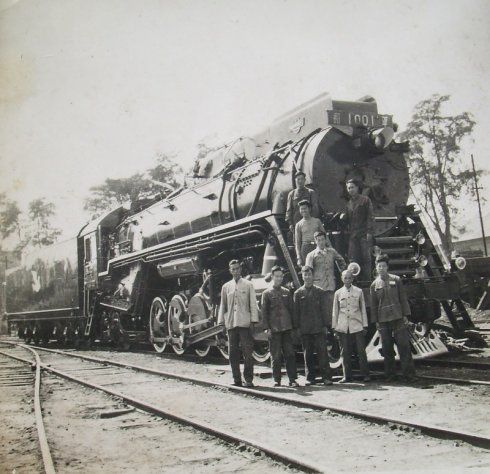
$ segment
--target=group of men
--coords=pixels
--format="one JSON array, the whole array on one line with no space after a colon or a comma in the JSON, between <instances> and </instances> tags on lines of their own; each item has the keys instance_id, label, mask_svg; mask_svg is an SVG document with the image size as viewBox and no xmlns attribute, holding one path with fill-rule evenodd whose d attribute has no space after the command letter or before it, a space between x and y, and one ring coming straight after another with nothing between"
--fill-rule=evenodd
<instances>
[{"instance_id":1,"label":"group of men","mask_svg":"<svg viewBox=\"0 0 490 474\"><path fill-rule=\"evenodd\" d=\"M362 379L366 382L370 381L365 342L368 320L363 290L353 285L354 275L348 269L345 259L332 247L319 216L319 203L315 192L305 186L305 174L300 172L296 174L296 188L289 193L286 219L293 233L297 260L304 284L292 294L283 286L284 270L277 265L271 269L272 286L263 292L261 301L262 323L269 336L274 386L281 386L282 359L284 358L290 387L298 387L293 331L300 338L304 352L306 385L317 384L317 374L314 354L318 355L318 366L321 382L326 385L333 384L327 348L327 336L331 330L335 331L340 343L344 377L339 382L344 383L352 381L352 351L356 345ZM404 380L411 381L416 376L411 353L407 325L410 309L400 277L388 273L388 257L384 255L376 258L377 276L370 286L370 316L380 333L385 365L385 375L388 380L395 379L395 343L399 352ZM230 363L235 386L253 387L253 342L252 326L260 322L255 292L252 282L241 278L241 266L239 260L232 260L228 266L233 279L223 285L218 320L228 330ZM371 259L370 259L374 222L372 200L360 193L360 183L349 179L345 185L350 198L347 207L349 234L348 260L360 264L363 282L370 279ZM343 286L336 291L335 264L340 269ZM240 369L240 345L244 356L244 383Z\"/></svg>"}]
</instances>

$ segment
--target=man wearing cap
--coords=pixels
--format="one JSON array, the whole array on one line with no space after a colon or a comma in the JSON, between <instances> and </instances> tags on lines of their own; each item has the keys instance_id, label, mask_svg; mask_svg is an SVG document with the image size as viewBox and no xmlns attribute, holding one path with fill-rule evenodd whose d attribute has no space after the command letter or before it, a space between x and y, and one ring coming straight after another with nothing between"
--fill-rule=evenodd
<instances>
[{"instance_id":1,"label":"man wearing cap","mask_svg":"<svg viewBox=\"0 0 490 474\"><path fill-rule=\"evenodd\" d=\"M395 377L395 357L394 344L396 344L400 358L403 378L409 382L415 379L415 370L411 350L407 326L408 322L407 318L411 313L410 308L402 282L399 276L388 273L389 260L387 255L379 255L376 259L376 270L378 275L371 285L370 290L371 304L370 308L371 314L371 322L375 323L380 334L384 361L385 377L392 381Z\"/></svg>"},{"instance_id":2,"label":"man wearing cap","mask_svg":"<svg viewBox=\"0 0 490 474\"><path fill-rule=\"evenodd\" d=\"M358 263L361 268L361 275L362 279L367 281L371 279L371 250L373 243L374 217L373 205L369 197L360 193L361 187L360 182L355 179L349 179L346 183L346 188L349 195L349 199L346 211L349 235L348 252L349 261Z\"/></svg>"},{"instance_id":3,"label":"man wearing cap","mask_svg":"<svg viewBox=\"0 0 490 474\"><path fill-rule=\"evenodd\" d=\"M303 200L298 205L302 219L296 223L295 230L295 247L298 267L304 265L308 253L315 249L316 245L314 238L315 231L320 231L327 235L320 219L311 216L311 205L309 201Z\"/></svg>"},{"instance_id":4,"label":"man wearing cap","mask_svg":"<svg viewBox=\"0 0 490 474\"><path fill-rule=\"evenodd\" d=\"M293 326L298 330L301 337L305 362L306 385L311 385L316 383L316 373L314 353L318 354L319 369L322 380L325 385L331 385L331 371L328 358L326 332L329 323L323 290L313 283L313 271L311 267L305 266L302 269L302 275L304 283L294 294L294 313Z\"/></svg>"},{"instance_id":5,"label":"man wearing cap","mask_svg":"<svg viewBox=\"0 0 490 474\"><path fill-rule=\"evenodd\" d=\"M311 215L314 217L319 217L320 213L319 203L317 193L313 190L305 186L306 180L306 176L304 172L298 171L295 176L296 188L289 192L287 200L286 220L289 225L290 231L294 234L295 225L302 217L299 211L299 202L306 200L310 203L311 211Z\"/></svg>"},{"instance_id":6,"label":"man wearing cap","mask_svg":"<svg viewBox=\"0 0 490 474\"><path fill-rule=\"evenodd\" d=\"M281 378L282 356L284 355L289 382L289 387L298 387L297 380L296 361L292 335L293 323L292 317L293 311L293 301L291 292L286 288L282 286L281 287L284 275L283 270L280 266L274 266L271 271L273 286L265 290L262 294L262 303L261 307L263 323L263 326L268 334L270 342L271 362L274 381L274 386L278 388L281 384Z\"/></svg>"},{"instance_id":7,"label":"man wearing cap","mask_svg":"<svg viewBox=\"0 0 490 474\"><path fill-rule=\"evenodd\" d=\"M314 239L317 247L307 255L305 265L313 268L313 278L314 284L324 290L325 294L329 326L331 326L333 297L336 288L335 273L335 263L339 266L340 271L344 270L347 266L343 257L331 246L324 231L316 231L314 234Z\"/></svg>"},{"instance_id":8,"label":"man wearing cap","mask_svg":"<svg viewBox=\"0 0 490 474\"><path fill-rule=\"evenodd\" d=\"M251 282L241 278L241 266L239 260L230 260L229 265L229 271L233 277L231 281L224 284L221 291L221 302L218 315L218 324L224 325L228 332L229 348L229 360L234 381L233 385L242 386L240 367L240 353L239 346L241 346L244 360L244 371L245 387L253 387L253 351L254 341L251 328L253 324L259 322L258 310L255 290Z\"/></svg>"}]
</instances>

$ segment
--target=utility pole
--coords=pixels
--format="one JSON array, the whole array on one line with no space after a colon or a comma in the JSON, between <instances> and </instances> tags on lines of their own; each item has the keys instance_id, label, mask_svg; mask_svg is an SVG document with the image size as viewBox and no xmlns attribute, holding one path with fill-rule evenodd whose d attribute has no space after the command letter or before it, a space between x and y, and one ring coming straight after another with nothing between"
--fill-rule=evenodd
<instances>
[{"instance_id":1,"label":"utility pole","mask_svg":"<svg viewBox=\"0 0 490 474\"><path fill-rule=\"evenodd\" d=\"M487 248L486 239L483 220L482 213L479 190L477 175L474 162L473 154L471 154L471 158L475 187L476 196L478 205L480 222L483 241L484 250L485 256L488 256Z\"/></svg>"}]
</instances>

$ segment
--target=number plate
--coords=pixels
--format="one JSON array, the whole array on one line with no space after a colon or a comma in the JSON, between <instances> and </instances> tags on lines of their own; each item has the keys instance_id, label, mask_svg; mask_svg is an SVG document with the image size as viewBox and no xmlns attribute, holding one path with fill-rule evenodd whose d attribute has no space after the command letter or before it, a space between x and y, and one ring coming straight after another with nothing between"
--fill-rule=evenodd
<instances>
[{"instance_id":1,"label":"number plate","mask_svg":"<svg viewBox=\"0 0 490 474\"><path fill-rule=\"evenodd\" d=\"M377 128L389 126L390 128L393 124L392 119L392 115L385 115L368 112L363 111L363 112L337 110L328 110L328 124L330 125L373 128Z\"/></svg>"}]
</instances>

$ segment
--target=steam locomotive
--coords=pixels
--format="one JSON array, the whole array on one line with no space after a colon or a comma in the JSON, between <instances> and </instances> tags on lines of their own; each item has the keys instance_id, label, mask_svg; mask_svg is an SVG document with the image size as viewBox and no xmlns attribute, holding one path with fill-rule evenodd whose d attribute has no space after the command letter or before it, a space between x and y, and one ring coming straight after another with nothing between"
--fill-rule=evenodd
<instances>
[{"instance_id":1,"label":"steam locomotive","mask_svg":"<svg viewBox=\"0 0 490 474\"><path fill-rule=\"evenodd\" d=\"M178 355L190 350L205 357L213 346L227 358L228 350L225 329L216 323L221 285L229 279L228 262L236 258L242 262L243 273L253 284L259 297L268 285L272 266L279 264L286 269L286 282L292 290L300 285L292 237L284 219L288 193L295 187L295 174L300 170L306 174L308 186L317 191L322 211L321 218L335 248L346 255L346 235L341 216L347 201L344 182L355 177L373 203L375 215L375 252L387 253L391 258L390 271L401 276L406 287L412 311L411 340L414 357L427 357L447 351L435 324L443 310L457 333L473 326L461 298L454 264L444 255L423 215L408 204L409 174L404 154L409 144L394 141L396 128L391 115L379 114L375 100L368 96L356 101L336 101L324 93L280 117L264 130L252 136L239 138L221 147L200 155L195 164L192 182L166 196L150 196L112 210L84 226L75 238L25 255L20 266L8 271L4 288L8 321L27 342L46 342L53 338L76 345L96 339L113 343L125 348L136 342L149 341L158 353L170 348ZM263 362L268 356L268 340L259 324L255 329L255 358ZM370 360L381 359L379 336L373 327L367 353ZM332 366L339 365L339 350L335 337L329 337L329 350ZM357 281L358 285L368 292L370 281Z\"/></svg>"}]
</instances>

